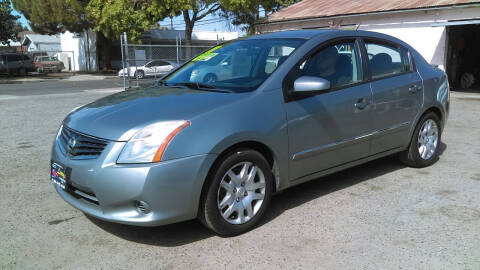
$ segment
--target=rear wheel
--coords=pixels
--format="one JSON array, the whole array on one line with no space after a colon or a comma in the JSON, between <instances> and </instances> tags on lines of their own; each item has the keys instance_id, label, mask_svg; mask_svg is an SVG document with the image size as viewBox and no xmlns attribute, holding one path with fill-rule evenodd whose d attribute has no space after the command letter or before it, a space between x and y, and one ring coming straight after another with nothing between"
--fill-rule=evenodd
<instances>
[{"instance_id":1,"label":"rear wheel","mask_svg":"<svg viewBox=\"0 0 480 270\"><path fill-rule=\"evenodd\" d=\"M237 235L245 232L253 228L262 217L270 201L273 189L273 176L269 164L261 154L256 151L248 149L243 149L235 151L221 159L217 166L213 169L207 182L203 192L199 218L206 226L220 235L227 236Z\"/></svg>"},{"instance_id":2,"label":"rear wheel","mask_svg":"<svg viewBox=\"0 0 480 270\"><path fill-rule=\"evenodd\" d=\"M441 141L440 120L436 114L432 112L429 112L423 116L416 127L408 149L400 154L400 158L403 163L409 166L416 167L427 167L438 161L440 141Z\"/></svg>"}]
</instances>

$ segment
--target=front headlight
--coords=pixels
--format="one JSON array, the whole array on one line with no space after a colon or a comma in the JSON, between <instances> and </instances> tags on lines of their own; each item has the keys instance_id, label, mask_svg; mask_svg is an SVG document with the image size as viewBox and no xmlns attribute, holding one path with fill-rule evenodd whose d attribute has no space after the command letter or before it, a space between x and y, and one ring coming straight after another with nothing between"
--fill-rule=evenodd
<instances>
[{"instance_id":1,"label":"front headlight","mask_svg":"<svg viewBox=\"0 0 480 270\"><path fill-rule=\"evenodd\" d=\"M61 135L63 129L63 125L64 124L60 125L59 130L58 128L57 134L55 138L56 142L58 140Z\"/></svg>"},{"instance_id":2,"label":"front headlight","mask_svg":"<svg viewBox=\"0 0 480 270\"><path fill-rule=\"evenodd\" d=\"M137 132L127 143L121 153L116 163L142 163L159 162L162 158L164 152L169 143L173 138L177 134L186 127L190 125L190 121L181 120L177 121L169 121L161 122L149 125Z\"/></svg>"}]
</instances>

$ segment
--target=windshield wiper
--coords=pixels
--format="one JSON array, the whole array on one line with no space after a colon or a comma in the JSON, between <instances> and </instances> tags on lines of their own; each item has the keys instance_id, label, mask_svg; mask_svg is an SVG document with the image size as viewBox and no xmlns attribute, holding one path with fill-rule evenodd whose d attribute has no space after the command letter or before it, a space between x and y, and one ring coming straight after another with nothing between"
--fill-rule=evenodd
<instances>
[{"instance_id":1,"label":"windshield wiper","mask_svg":"<svg viewBox=\"0 0 480 270\"><path fill-rule=\"evenodd\" d=\"M226 89L219 89L214 86L202 83L194 82L181 82L179 83L175 83L174 86L175 86L179 85L188 87L193 89L200 90L217 92L230 93L234 93L233 91Z\"/></svg>"}]
</instances>

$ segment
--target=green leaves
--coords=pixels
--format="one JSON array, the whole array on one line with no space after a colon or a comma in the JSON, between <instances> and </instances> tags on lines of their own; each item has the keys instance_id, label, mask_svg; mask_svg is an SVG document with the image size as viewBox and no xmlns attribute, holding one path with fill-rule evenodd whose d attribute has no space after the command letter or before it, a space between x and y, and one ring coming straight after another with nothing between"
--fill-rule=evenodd
<instances>
[{"instance_id":1,"label":"green leaves","mask_svg":"<svg viewBox=\"0 0 480 270\"><path fill-rule=\"evenodd\" d=\"M91 0L86 8L87 15L93 23L93 27L94 31L103 33L105 37L112 40L117 39L121 33L126 32L131 41L137 42L141 39L141 34L149 29L151 25L155 24L158 20L159 12L161 9L155 2L149 3L150 1L109 0Z\"/></svg>"},{"instance_id":2,"label":"green leaves","mask_svg":"<svg viewBox=\"0 0 480 270\"><path fill-rule=\"evenodd\" d=\"M257 20L260 19L260 12L261 8L264 10L265 14L268 14L290 5L294 3L299 2L299 0L219 0L219 2L222 7L222 16L228 18L232 18L232 25L242 25L244 29L250 34L254 34L254 25Z\"/></svg>"},{"instance_id":3,"label":"green leaves","mask_svg":"<svg viewBox=\"0 0 480 270\"><path fill-rule=\"evenodd\" d=\"M12 9L10 6L10 0L0 0L0 43L5 44L9 44L9 40L17 41L17 36L18 32L23 30L21 26L17 21L19 17L12 14Z\"/></svg>"},{"instance_id":4,"label":"green leaves","mask_svg":"<svg viewBox=\"0 0 480 270\"><path fill-rule=\"evenodd\" d=\"M126 32L132 41L139 41L142 32L146 31L159 20L167 16L167 10L161 6L159 1L149 0L13 0L14 7L25 15L34 31L45 34L54 34L67 31L75 32L79 33L89 28L93 28L95 32L99 32L109 39L118 39L121 33Z\"/></svg>"},{"instance_id":5,"label":"green leaves","mask_svg":"<svg viewBox=\"0 0 480 270\"><path fill-rule=\"evenodd\" d=\"M90 27L90 23L86 18L84 11L88 1L82 0L12 0L14 8L23 14L27 19L33 31L44 34L55 34L67 31L80 32Z\"/></svg>"}]
</instances>

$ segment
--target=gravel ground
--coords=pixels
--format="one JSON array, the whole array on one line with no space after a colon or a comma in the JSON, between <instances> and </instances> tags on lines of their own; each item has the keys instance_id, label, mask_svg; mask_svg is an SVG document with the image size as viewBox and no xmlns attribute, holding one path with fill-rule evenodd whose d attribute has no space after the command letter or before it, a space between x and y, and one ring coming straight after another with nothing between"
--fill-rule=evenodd
<instances>
[{"instance_id":1,"label":"gravel ground","mask_svg":"<svg viewBox=\"0 0 480 270\"><path fill-rule=\"evenodd\" d=\"M238 237L222 238L212 234L196 221L154 228L145 228L107 223L86 216L63 201L55 192L49 179L49 156L51 144L59 124L65 115L76 106L95 100L116 90L102 90L42 95L0 95L0 268L37 269L188 269L192 268L211 269L435 269L480 269L480 94L453 94L451 115L443 136L442 153L439 162L429 168L414 169L403 166L393 157L384 158L346 171L292 188L275 197L263 224L254 230Z\"/></svg>"}]
</instances>

